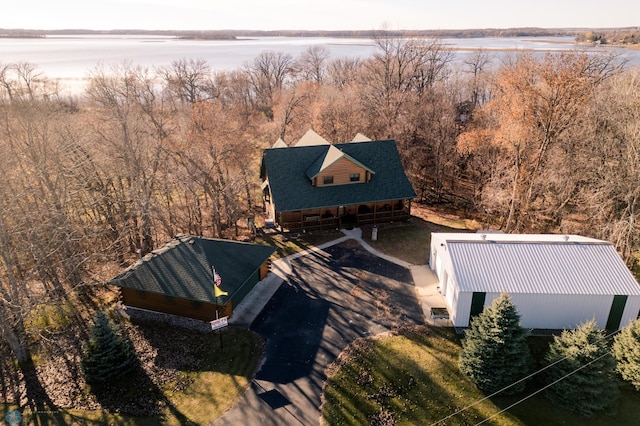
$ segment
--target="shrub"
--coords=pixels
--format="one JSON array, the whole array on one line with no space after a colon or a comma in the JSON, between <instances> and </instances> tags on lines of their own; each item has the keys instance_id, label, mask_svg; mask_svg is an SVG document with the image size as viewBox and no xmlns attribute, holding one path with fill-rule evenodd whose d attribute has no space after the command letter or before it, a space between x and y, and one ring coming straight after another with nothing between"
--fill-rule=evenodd
<instances>
[{"instance_id":1,"label":"shrub","mask_svg":"<svg viewBox=\"0 0 640 426\"><path fill-rule=\"evenodd\" d=\"M532 361L527 341L529 331L520 327L520 317L508 294L504 293L495 299L493 304L472 320L471 329L467 331L463 341L459 362L460 370L471 379L482 391L492 393L511 385L527 375L531 368ZM505 395L520 392L525 388L525 381L504 390Z\"/></svg>"},{"instance_id":2,"label":"shrub","mask_svg":"<svg viewBox=\"0 0 640 426\"><path fill-rule=\"evenodd\" d=\"M82 368L88 384L100 384L119 377L132 371L137 365L137 357L131 341L123 335L118 325L109 320L106 314L102 312L98 312L95 317L93 326L90 331L90 336L84 347L82 364Z\"/></svg>"},{"instance_id":3,"label":"shrub","mask_svg":"<svg viewBox=\"0 0 640 426\"><path fill-rule=\"evenodd\" d=\"M546 390L547 397L555 404L567 410L587 417L612 406L618 395L618 385L615 379L615 360L608 350L604 337L604 332L596 328L595 320L581 325L578 329L571 331L563 331L561 335L555 337L549 348L546 359L549 364L559 362L549 369L547 375L548 383L556 382Z\"/></svg>"},{"instance_id":4,"label":"shrub","mask_svg":"<svg viewBox=\"0 0 640 426\"><path fill-rule=\"evenodd\" d=\"M640 320L636 319L627 327L621 330L619 334L614 337L613 354L617 362L617 370L625 381L630 383L638 390L640 390Z\"/></svg>"}]
</instances>

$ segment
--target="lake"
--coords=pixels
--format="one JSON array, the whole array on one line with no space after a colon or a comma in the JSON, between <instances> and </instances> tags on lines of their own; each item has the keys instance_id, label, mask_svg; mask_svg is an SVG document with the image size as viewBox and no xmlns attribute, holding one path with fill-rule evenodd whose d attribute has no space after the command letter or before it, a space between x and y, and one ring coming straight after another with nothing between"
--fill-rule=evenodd
<instances>
[{"instance_id":1,"label":"lake","mask_svg":"<svg viewBox=\"0 0 640 426\"><path fill-rule=\"evenodd\" d=\"M99 65L109 66L127 61L137 65L152 67L165 66L178 59L204 59L215 70L229 70L238 69L264 51L276 51L288 53L295 57L309 47L315 45L326 47L331 53L331 58L346 57L366 58L376 51L371 39L334 38L328 37L263 37L241 38L237 40L187 40L164 36L102 35L79 35L75 36L51 36L29 39L0 38L0 64L28 62L33 64L50 79L58 80L63 87L76 88L81 85L88 72ZM456 50L456 59L462 59L474 50L482 48L488 51L529 50L540 52L577 49L572 37L523 37L519 38L497 38L441 39L442 43ZM640 64L640 50L615 49L628 58L631 64ZM590 48L590 50L604 50L601 48Z\"/></svg>"}]
</instances>

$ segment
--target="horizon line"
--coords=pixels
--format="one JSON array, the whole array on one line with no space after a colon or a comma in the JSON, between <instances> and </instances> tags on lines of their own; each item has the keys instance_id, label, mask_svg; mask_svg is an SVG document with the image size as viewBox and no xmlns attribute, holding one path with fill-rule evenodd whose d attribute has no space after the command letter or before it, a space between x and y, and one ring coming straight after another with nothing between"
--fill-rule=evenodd
<instances>
[{"instance_id":1,"label":"horizon line","mask_svg":"<svg viewBox=\"0 0 640 426\"><path fill-rule=\"evenodd\" d=\"M495 31L518 30L572 31L577 30L627 30L640 29L640 26L604 27L547 27L525 26L523 27L480 27L470 28L410 29L334 29L330 30L318 29L272 29L270 30L260 29L158 29L126 28L98 29L82 28L59 28L55 29L29 28L0 28L0 31L21 31L44 32L82 31L93 32L125 32L129 31L134 32L427 32L450 31Z\"/></svg>"}]
</instances>

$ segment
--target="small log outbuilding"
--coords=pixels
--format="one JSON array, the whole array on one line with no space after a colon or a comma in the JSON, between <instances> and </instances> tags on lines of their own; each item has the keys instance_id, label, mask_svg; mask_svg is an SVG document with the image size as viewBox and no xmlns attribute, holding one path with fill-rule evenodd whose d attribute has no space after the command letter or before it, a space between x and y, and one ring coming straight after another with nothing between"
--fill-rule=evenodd
<instances>
[{"instance_id":1,"label":"small log outbuilding","mask_svg":"<svg viewBox=\"0 0 640 426\"><path fill-rule=\"evenodd\" d=\"M269 270L269 259L276 249L270 246L194 236L181 235L175 237L160 248L148 254L108 283L120 287L123 303L128 306L208 321L214 320L218 317L231 316L234 309L261 280L265 278ZM215 283L214 270L219 282L218 293L214 290Z\"/></svg>"}]
</instances>

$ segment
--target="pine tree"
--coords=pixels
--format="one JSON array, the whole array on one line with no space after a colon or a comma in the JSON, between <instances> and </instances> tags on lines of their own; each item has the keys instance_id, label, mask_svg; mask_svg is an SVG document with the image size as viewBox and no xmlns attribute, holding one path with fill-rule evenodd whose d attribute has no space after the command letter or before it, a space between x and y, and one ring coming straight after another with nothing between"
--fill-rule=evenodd
<instances>
[{"instance_id":1,"label":"pine tree","mask_svg":"<svg viewBox=\"0 0 640 426\"><path fill-rule=\"evenodd\" d=\"M628 326L621 330L619 334L614 339L613 350L613 354L617 362L617 370L625 381L629 382L638 390L640 390L640 319L637 319Z\"/></svg>"},{"instance_id":2,"label":"pine tree","mask_svg":"<svg viewBox=\"0 0 640 426\"><path fill-rule=\"evenodd\" d=\"M618 395L618 385L615 379L615 360L608 350L604 337L604 332L596 328L596 324L594 320L581 325L578 329L571 331L564 330L560 336L556 336L551 344L545 358L549 364L560 361L548 370L547 378L549 384L558 381L546 390L547 397L555 404L575 413L588 416L612 406Z\"/></svg>"},{"instance_id":3,"label":"pine tree","mask_svg":"<svg viewBox=\"0 0 640 426\"><path fill-rule=\"evenodd\" d=\"M487 308L480 314L472 320L471 327L466 333L463 342L459 362L460 369L465 374L484 392L492 393L508 386L525 377L530 370L532 365L531 356L527 342L529 331L520 326L520 317L508 294L503 293ZM505 390L504 394L509 394L521 392L525 385L524 381Z\"/></svg>"},{"instance_id":4,"label":"pine tree","mask_svg":"<svg viewBox=\"0 0 640 426\"><path fill-rule=\"evenodd\" d=\"M88 383L93 384L104 383L112 379L116 379L133 370L137 363L136 353L130 340L122 334L118 325L109 320L106 314L102 312L98 312L95 317L94 324L90 330L90 337L84 348L84 356L82 362L82 368Z\"/></svg>"}]
</instances>

